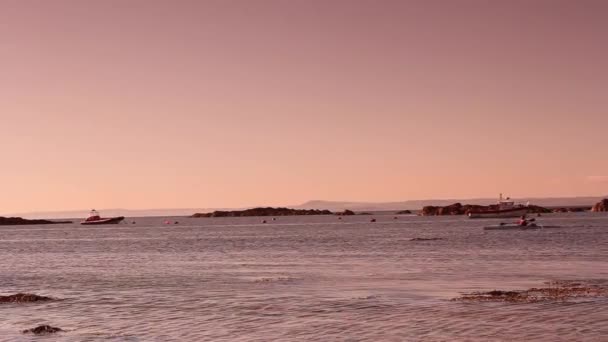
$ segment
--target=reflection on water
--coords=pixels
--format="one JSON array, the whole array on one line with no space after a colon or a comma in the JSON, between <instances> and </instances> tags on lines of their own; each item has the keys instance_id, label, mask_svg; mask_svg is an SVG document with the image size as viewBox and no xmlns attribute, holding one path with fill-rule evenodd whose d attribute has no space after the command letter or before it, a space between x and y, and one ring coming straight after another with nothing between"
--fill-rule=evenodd
<instances>
[{"instance_id":1,"label":"reflection on water","mask_svg":"<svg viewBox=\"0 0 608 342\"><path fill-rule=\"evenodd\" d=\"M468 220L462 217L410 217L376 216L378 222L370 223L367 217L282 217L267 224L260 224L260 218L179 219L180 225L163 225L164 218L139 218L136 224L89 227L74 225L0 227L0 295L27 292L62 299L54 302L23 304L0 304L0 340L19 340L24 338L20 331L41 324L50 324L70 331L52 338L58 341L147 341L151 340L228 341L309 340L425 341L458 340L477 341L500 340L599 341L608 338L608 300L603 298L561 303L510 304L506 303L468 303L449 301L463 292L533 288L551 280L608 280L608 215L570 214L543 217L544 222L569 228L532 231L484 231L481 226L498 222L491 220ZM414 238L442 238L428 241L410 241Z\"/></svg>"}]
</instances>

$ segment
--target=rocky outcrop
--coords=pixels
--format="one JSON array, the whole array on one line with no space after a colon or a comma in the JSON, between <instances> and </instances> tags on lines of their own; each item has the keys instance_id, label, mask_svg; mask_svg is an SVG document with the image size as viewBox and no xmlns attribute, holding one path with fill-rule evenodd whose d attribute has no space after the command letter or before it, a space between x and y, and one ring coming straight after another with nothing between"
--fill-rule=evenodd
<instances>
[{"instance_id":1,"label":"rocky outcrop","mask_svg":"<svg viewBox=\"0 0 608 342\"><path fill-rule=\"evenodd\" d=\"M332 215L333 213L328 210L303 209L277 208L268 207L264 208L258 208L236 211L215 211L211 213L197 213L191 216L195 218L212 217L239 217L262 216L288 216L311 215Z\"/></svg>"},{"instance_id":2,"label":"rocky outcrop","mask_svg":"<svg viewBox=\"0 0 608 342\"><path fill-rule=\"evenodd\" d=\"M552 212L557 213L564 213L583 212L588 211L592 209L591 207L562 207L558 208L554 208L552 211Z\"/></svg>"},{"instance_id":3,"label":"rocky outcrop","mask_svg":"<svg viewBox=\"0 0 608 342\"><path fill-rule=\"evenodd\" d=\"M484 292L476 292L465 294L459 297L452 299L452 301L485 302L499 302L522 303L557 302L563 302L573 299L596 298L608 298L608 288L603 284L580 283L572 281L559 281L550 283L548 287L534 288L526 290L511 291L495 290Z\"/></svg>"},{"instance_id":4,"label":"rocky outcrop","mask_svg":"<svg viewBox=\"0 0 608 342\"><path fill-rule=\"evenodd\" d=\"M16 293L18 294L4 296L0 296L0 303L26 303L52 300L52 298L44 296L41 296L33 294L21 293Z\"/></svg>"},{"instance_id":5,"label":"rocky outcrop","mask_svg":"<svg viewBox=\"0 0 608 342\"><path fill-rule=\"evenodd\" d=\"M23 330L22 333L26 334L28 333L32 333L36 335L42 335L55 333L64 331L63 329L55 327L53 327L49 325L40 325L35 328Z\"/></svg>"},{"instance_id":6,"label":"rocky outcrop","mask_svg":"<svg viewBox=\"0 0 608 342\"><path fill-rule=\"evenodd\" d=\"M591 210L593 212L604 212L608 211L608 199L604 199L594 205Z\"/></svg>"},{"instance_id":7,"label":"rocky outcrop","mask_svg":"<svg viewBox=\"0 0 608 342\"><path fill-rule=\"evenodd\" d=\"M534 205L529 205L527 206L528 210L528 213L549 213L554 212L550 209Z\"/></svg>"},{"instance_id":8,"label":"rocky outcrop","mask_svg":"<svg viewBox=\"0 0 608 342\"><path fill-rule=\"evenodd\" d=\"M456 203L446 206L424 206L420 214L420 215L425 216L453 215L466 215L471 212L477 212L493 210L497 210L499 209L498 205L472 205L468 204L464 205L460 203ZM538 206L532 205L527 206L529 213L548 213L553 212L549 209Z\"/></svg>"},{"instance_id":9,"label":"rocky outcrop","mask_svg":"<svg viewBox=\"0 0 608 342\"><path fill-rule=\"evenodd\" d=\"M443 238L414 238L410 239L410 241L430 241L443 240Z\"/></svg>"},{"instance_id":10,"label":"rocky outcrop","mask_svg":"<svg viewBox=\"0 0 608 342\"><path fill-rule=\"evenodd\" d=\"M399 211L395 214L400 215L405 215L412 214L412 211L410 210L401 210L403 211Z\"/></svg>"},{"instance_id":11,"label":"rocky outcrop","mask_svg":"<svg viewBox=\"0 0 608 342\"><path fill-rule=\"evenodd\" d=\"M354 212L350 210L347 209L342 212L338 212L334 214L336 215L343 216L348 216L355 215L355 212Z\"/></svg>"},{"instance_id":12,"label":"rocky outcrop","mask_svg":"<svg viewBox=\"0 0 608 342\"><path fill-rule=\"evenodd\" d=\"M51 224L55 224L72 223L72 221L54 221L38 219L31 220L20 218L22 217L0 217L0 225L34 225Z\"/></svg>"},{"instance_id":13,"label":"rocky outcrop","mask_svg":"<svg viewBox=\"0 0 608 342\"><path fill-rule=\"evenodd\" d=\"M462 215L466 214L471 211L476 210L491 210L492 207L497 207L494 205L487 206L473 205L463 205L460 203L456 203L446 206L424 206L420 214L424 216L449 215Z\"/></svg>"}]
</instances>

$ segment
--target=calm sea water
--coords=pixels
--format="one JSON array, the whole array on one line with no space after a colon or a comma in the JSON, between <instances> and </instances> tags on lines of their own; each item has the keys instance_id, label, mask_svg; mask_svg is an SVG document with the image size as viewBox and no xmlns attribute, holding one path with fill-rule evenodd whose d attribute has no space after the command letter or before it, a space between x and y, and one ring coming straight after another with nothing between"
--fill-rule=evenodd
<instances>
[{"instance_id":1,"label":"calm sea water","mask_svg":"<svg viewBox=\"0 0 608 342\"><path fill-rule=\"evenodd\" d=\"M495 224L496 220L468 220L462 217L399 217L376 215L377 223L369 223L370 216L346 217L339 222L336 217L282 217L261 225L261 218L177 219L179 224L164 225L165 218L137 218L124 225L91 227L72 225L0 227L0 295L28 292L62 299L54 302L25 304L0 304L0 341L42 340L63 341L486 341L527 340L558 341L608 341L608 300L604 298L562 303L519 304L454 302L449 300L463 292L498 289L528 289L552 280L608 280L608 215L568 214L543 216L543 222L570 228L534 231L482 231L482 225ZM53 337L30 337L19 331L47 323L70 331ZM416 237L438 237L444 240L413 242Z\"/></svg>"}]
</instances>

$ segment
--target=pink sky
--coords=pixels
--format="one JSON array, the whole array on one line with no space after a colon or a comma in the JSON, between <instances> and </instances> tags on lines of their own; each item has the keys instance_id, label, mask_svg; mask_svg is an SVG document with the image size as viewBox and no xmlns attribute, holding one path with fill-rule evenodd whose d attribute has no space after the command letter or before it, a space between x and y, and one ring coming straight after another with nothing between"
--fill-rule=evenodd
<instances>
[{"instance_id":1,"label":"pink sky","mask_svg":"<svg viewBox=\"0 0 608 342\"><path fill-rule=\"evenodd\" d=\"M380 201L434 198L493 197L502 192L514 196L608 195L608 154L605 147L608 124L608 1L428 1L247 1L122 1L0 0L0 213L45 210L121 207L128 208L230 207L297 204L310 199Z\"/></svg>"}]
</instances>

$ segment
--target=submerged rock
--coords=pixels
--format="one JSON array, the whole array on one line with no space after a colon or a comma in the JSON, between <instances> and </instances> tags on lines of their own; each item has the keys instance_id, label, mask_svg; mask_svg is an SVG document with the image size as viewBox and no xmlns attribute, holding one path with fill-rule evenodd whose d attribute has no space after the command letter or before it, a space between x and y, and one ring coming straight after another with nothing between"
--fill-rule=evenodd
<instances>
[{"instance_id":1,"label":"submerged rock","mask_svg":"<svg viewBox=\"0 0 608 342\"><path fill-rule=\"evenodd\" d=\"M0 296L0 303L25 303L43 301L49 301L53 299L49 297L32 294L22 293L17 293L17 294L5 296Z\"/></svg>"},{"instance_id":2,"label":"submerged rock","mask_svg":"<svg viewBox=\"0 0 608 342\"><path fill-rule=\"evenodd\" d=\"M22 333L26 334L27 333L32 333L37 335L50 334L64 331L63 329L55 327L53 327L49 325L40 325L36 327L35 328L23 330Z\"/></svg>"},{"instance_id":3,"label":"submerged rock","mask_svg":"<svg viewBox=\"0 0 608 342\"><path fill-rule=\"evenodd\" d=\"M578 298L608 298L608 287L600 285L586 284L574 282L563 281L549 283L550 287L534 288L526 290L508 291L496 290L485 292L475 292L463 295L451 300L456 301L491 302L533 303L542 302L546 302L565 301Z\"/></svg>"}]
</instances>

